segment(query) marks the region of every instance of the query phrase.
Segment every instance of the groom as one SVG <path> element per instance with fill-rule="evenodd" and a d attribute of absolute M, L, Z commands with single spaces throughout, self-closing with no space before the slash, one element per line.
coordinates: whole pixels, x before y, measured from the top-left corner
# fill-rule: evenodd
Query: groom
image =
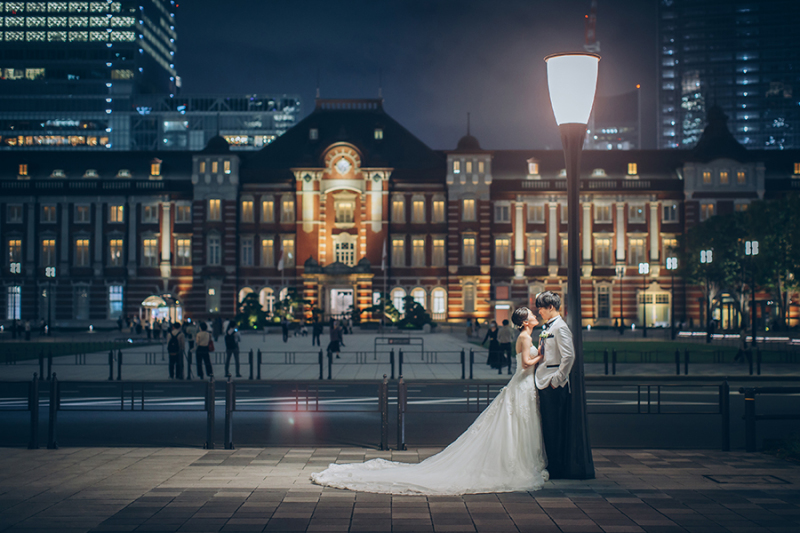
<path fill-rule="evenodd" d="M 535 372 L 535 382 L 539 393 L 542 431 L 545 449 L 548 460 L 548 471 L 552 480 L 562 478 L 568 473 L 567 456 L 567 431 L 569 426 L 570 400 L 569 376 L 574 360 L 574 354 L 572 334 L 560 314 L 561 297 L 547 290 L 536 297 L 535 304 L 544 322 L 539 344 L 543 358 Z"/>

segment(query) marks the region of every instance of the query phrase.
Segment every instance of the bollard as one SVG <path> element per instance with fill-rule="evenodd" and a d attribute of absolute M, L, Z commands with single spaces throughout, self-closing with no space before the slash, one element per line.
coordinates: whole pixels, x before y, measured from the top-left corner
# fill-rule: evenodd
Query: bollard
<path fill-rule="evenodd" d="M 55 374 L 52 374 L 50 381 L 49 417 L 48 424 L 48 440 L 47 449 L 58 449 L 57 439 L 56 435 L 57 425 L 58 397 L 59 393 L 57 379 Z"/>
<path fill-rule="evenodd" d="M 466 364 L 465 351 L 462 347 L 460 354 L 461 370 L 462 368 L 461 379 L 463 380 L 465 379 L 466 371 Z"/>
<path fill-rule="evenodd" d="M 405 439 L 405 417 L 404 419 L 407 403 L 407 387 L 403 379 L 402 374 L 401 373 L 398 385 L 397 406 L 398 406 L 397 413 L 397 450 L 406 450 Z"/>
<path fill-rule="evenodd" d="M 206 396 L 207 424 L 207 439 L 204 448 L 207 449 L 214 449 L 214 437 L 215 415 L 215 389 L 214 378 L 210 377 L 207 385 Z"/>
<path fill-rule="evenodd" d="M 233 426 L 232 413 L 234 409 L 235 395 L 235 384 L 232 380 L 232 376 L 228 376 L 226 387 L 225 416 L 224 448 L 230 450 L 235 449 L 232 440 L 232 430 Z"/>
<path fill-rule="evenodd" d="M 318 356 L 319 368 L 319 379 L 322 380 L 324 379 L 324 372 L 323 353 L 321 349 L 320 348 Z"/>
<path fill-rule="evenodd" d="M 123 359 L 123 353 L 121 349 L 118 351 L 117 370 L 117 380 L 121 382 L 121 374 Z"/>
<path fill-rule="evenodd" d="M 327 351 L 328 365 L 328 378 L 326 379 L 331 380 L 332 378 L 332 373 L 333 355 L 331 351 Z"/>
<path fill-rule="evenodd" d="M 720 403 L 721 425 L 721 451 L 730 451 L 730 391 L 728 382 L 724 381 L 719 387 Z"/>
<path fill-rule="evenodd" d="M 52 370 L 53 358 L 52 354 L 52 350 L 51 349 L 48 353 L 47 363 L 48 369 L 47 378 L 48 380 L 52 379 L 53 374 Z"/>
<path fill-rule="evenodd" d="M 616 349 L 612 349 L 612 375 L 616 375 L 617 355 Z"/>
<path fill-rule="evenodd" d="M 402 377 L 401 378 L 402 380 L 403 370 L 403 365 L 404 355 L 402 349 L 399 350 L 398 359 L 398 375 Z"/>
<path fill-rule="evenodd" d="M 39 439 L 38 435 L 39 427 L 39 383 L 38 374 L 34 373 L 30 386 L 29 393 L 30 427 L 30 437 L 28 449 L 39 449 Z"/>
<path fill-rule="evenodd" d="M 40 350 L 38 361 L 39 363 L 39 371 L 38 375 L 43 377 L 45 375 L 44 372 L 44 357 L 43 350 Z"/>
<path fill-rule="evenodd" d="M 603 355 L 604 370 L 604 374 L 607 375 L 609 374 L 609 354 L 608 349 L 605 349 Z"/>
<path fill-rule="evenodd" d="M 690 353 L 687 347 L 684 351 L 684 375 L 688 375 L 690 357 Z"/>
<path fill-rule="evenodd" d="M 109 373 L 108 381 L 112 381 L 113 379 L 113 375 L 114 371 L 113 364 L 114 361 L 113 348 L 109 351 L 108 357 Z"/>
<path fill-rule="evenodd" d="M 390 353 L 391 376 L 391 379 L 395 380 L 395 356 L 393 348 Z"/>
<path fill-rule="evenodd" d="M 470 348 L 469 363 L 469 379 L 472 380 L 473 378 L 474 355 L 474 350 Z"/>
<path fill-rule="evenodd" d="M 388 450 L 388 380 L 386 375 L 384 373 L 383 382 L 379 384 L 379 390 L 378 394 L 379 398 L 379 406 L 381 417 L 381 450 Z"/>
<path fill-rule="evenodd" d="M 744 414 L 745 424 L 746 452 L 756 452 L 756 425 L 755 402 L 755 392 L 753 388 L 748 388 L 739 390 L 745 393 L 745 416 Z"/>
<path fill-rule="evenodd" d="M 250 369 L 249 372 L 249 380 L 253 380 L 254 378 L 254 354 L 252 349 L 250 349 L 248 356 L 248 361 Z"/>
<path fill-rule="evenodd" d="M 675 355 L 676 375 L 680 375 L 681 374 L 680 367 L 680 351 L 676 348 Z"/>
<path fill-rule="evenodd" d="M 761 370 L 762 354 L 760 350 L 761 349 L 757 349 L 756 354 L 756 365 L 757 375 L 761 376 Z"/>
<path fill-rule="evenodd" d="M 256 378 L 257 380 L 261 380 L 261 372 L 262 358 L 262 354 L 260 349 L 258 349 L 257 352 L 257 374 Z"/>

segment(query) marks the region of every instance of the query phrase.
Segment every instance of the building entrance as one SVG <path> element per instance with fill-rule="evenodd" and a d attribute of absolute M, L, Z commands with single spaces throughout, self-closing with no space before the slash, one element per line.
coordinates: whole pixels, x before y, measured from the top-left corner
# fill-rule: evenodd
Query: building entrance
<path fill-rule="evenodd" d="M 332 317 L 339 318 L 350 311 L 353 304 L 353 289 L 330 289 L 330 312 Z"/>

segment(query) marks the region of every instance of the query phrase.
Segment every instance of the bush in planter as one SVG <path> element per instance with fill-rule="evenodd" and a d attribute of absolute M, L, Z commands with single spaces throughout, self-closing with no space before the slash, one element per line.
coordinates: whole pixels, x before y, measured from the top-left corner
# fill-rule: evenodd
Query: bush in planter
<path fill-rule="evenodd" d="M 398 327 L 402 329 L 420 329 L 426 324 L 430 324 L 432 321 L 430 316 L 423 307 L 410 296 L 406 296 L 404 299 L 405 309 L 404 318 L 398 322 Z"/>
<path fill-rule="evenodd" d="M 255 293 L 249 293 L 240 304 L 239 311 L 234 320 L 237 326 L 241 329 L 260 329 L 267 325 L 268 319 L 268 314 L 262 308 L 258 300 L 258 295 Z"/>
<path fill-rule="evenodd" d="M 380 321 L 382 316 L 385 318 L 386 322 L 393 324 L 397 323 L 400 318 L 400 314 L 386 294 L 381 294 L 379 303 L 368 307 L 358 312 L 360 313 L 371 313 L 375 320 Z"/>

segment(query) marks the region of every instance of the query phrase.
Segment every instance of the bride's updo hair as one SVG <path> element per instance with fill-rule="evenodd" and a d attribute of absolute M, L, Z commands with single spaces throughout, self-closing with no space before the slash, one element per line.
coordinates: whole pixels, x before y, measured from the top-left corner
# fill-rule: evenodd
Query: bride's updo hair
<path fill-rule="evenodd" d="M 521 307 L 516 309 L 512 315 L 512 322 L 518 330 L 522 330 L 524 327 L 523 323 L 528 319 L 530 311 L 528 307 Z"/>

